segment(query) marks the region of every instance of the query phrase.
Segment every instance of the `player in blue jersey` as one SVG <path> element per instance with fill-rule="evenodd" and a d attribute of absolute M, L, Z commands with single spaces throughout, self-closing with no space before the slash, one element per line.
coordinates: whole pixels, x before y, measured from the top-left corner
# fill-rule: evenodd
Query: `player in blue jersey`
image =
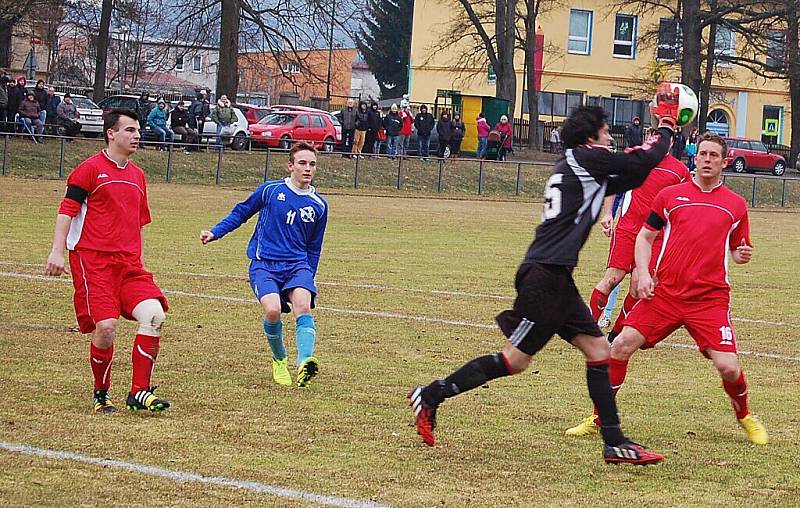
<path fill-rule="evenodd" d="M 203 244 L 220 239 L 246 222 L 255 214 L 260 214 L 247 249 L 247 255 L 251 260 L 249 275 L 250 284 L 264 311 L 263 327 L 273 356 L 273 378 L 279 385 L 292 385 L 292 380 L 288 368 L 288 360 L 282 333 L 281 312 L 293 311 L 296 319 L 297 371 L 297 386 L 306 387 L 319 370 L 319 361 L 314 356 L 316 329 L 311 312 L 317 292 L 315 281 L 328 217 L 328 203 L 319 195 L 311 184 L 316 172 L 317 152 L 313 146 L 302 142 L 294 145 L 289 153 L 288 169 L 290 176 L 282 180 L 264 182 L 244 201 L 236 205 L 230 214 L 209 230 L 201 232 L 200 237 Z"/>

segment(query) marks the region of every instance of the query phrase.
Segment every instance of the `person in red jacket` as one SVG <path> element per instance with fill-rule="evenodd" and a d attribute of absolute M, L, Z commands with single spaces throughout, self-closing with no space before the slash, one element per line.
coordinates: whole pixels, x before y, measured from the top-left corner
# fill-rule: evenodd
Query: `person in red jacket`
<path fill-rule="evenodd" d="M 495 126 L 495 130 L 499 132 L 503 137 L 503 143 L 498 160 L 505 160 L 508 152 L 513 152 L 512 148 L 513 128 L 506 115 L 502 115 L 499 123 Z"/>
<path fill-rule="evenodd" d="M 413 129 L 414 115 L 412 114 L 410 106 L 406 105 L 401 111 L 402 125 L 400 132 L 398 154 L 401 157 L 406 157 L 408 154 L 408 149 Z"/>

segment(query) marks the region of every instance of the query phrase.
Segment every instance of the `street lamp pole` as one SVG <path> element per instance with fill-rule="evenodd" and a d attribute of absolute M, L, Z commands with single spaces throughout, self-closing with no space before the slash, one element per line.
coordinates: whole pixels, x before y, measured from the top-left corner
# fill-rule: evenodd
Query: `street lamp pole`
<path fill-rule="evenodd" d="M 332 7 L 330 15 L 331 19 L 329 35 L 329 47 L 327 76 L 326 99 L 330 105 L 331 91 L 332 62 L 333 48 L 334 22 L 335 11 L 336 7 L 336 0 L 332 0 Z"/>

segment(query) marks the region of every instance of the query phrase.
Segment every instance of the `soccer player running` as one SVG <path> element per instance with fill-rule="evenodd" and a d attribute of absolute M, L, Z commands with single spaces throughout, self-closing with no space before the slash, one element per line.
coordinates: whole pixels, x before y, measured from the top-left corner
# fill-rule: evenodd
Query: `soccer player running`
<path fill-rule="evenodd" d="M 112 109 L 104 120 L 104 136 L 107 147 L 78 165 L 68 177 L 66 194 L 59 207 L 51 253 L 47 260 L 45 274 L 57 277 L 65 272 L 65 245 L 69 252 L 69 263 L 74 289 L 74 306 L 81 333 L 92 333 L 90 349 L 90 364 L 94 379 L 94 412 L 111 413 L 117 411 L 109 397 L 115 337 L 120 316 L 138 322 L 138 330 L 132 347 L 132 383 L 126 404 L 129 410 L 163 411 L 170 406 L 169 401 L 155 397 L 151 377 L 160 346 L 160 332 L 168 306 L 166 299 L 143 262 L 143 227 L 151 222 L 144 172 L 130 160 L 140 142 L 140 126 L 136 113 L 128 109 Z"/>
<path fill-rule="evenodd" d="M 611 231 L 612 238 L 610 246 L 606 272 L 592 292 L 589 304 L 593 317 L 599 320 L 608 302 L 610 292 L 621 283 L 627 273 L 632 273 L 634 265 L 634 246 L 637 235 L 649 212 L 653 200 L 662 188 L 681 183 L 692 177 L 686 166 L 669 153 L 651 172 L 643 184 L 627 193 L 620 218 L 617 225 L 613 228 L 613 217 L 610 210 L 613 197 L 609 196 L 604 204 L 604 212 L 600 222 L 605 231 Z M 635 302 L 637 296 L 629 292 L 624 300 L 622 309 L 608 338 L 610 342 L 621 331 L 624 318 Z M 660 234 L 654 244 L 654 249 L 658 249 L 661 242 Z"/>
<path fill-rule="evenodd" d="M 532 357 L 556 334 L 583 352 L 586 358 L 586 377 L 590 396 L 599 409 L 606 462 L 620 462 L 644 465 L 661 461 L 663 457 L 627 439 L 622 431 L 608 375 L 609 345 L 575 286 L 572 275 L 580 250 L 588 238 L 591 227 L 597 219 L 605 196 L 625 191 L 640 185 L 669 150 L 674 120 L 665 117 L 648 142 L 625 153 L 612 153 L 606 114 L 601 107 L 583 106 L 575 110 L 564 123 L 561 139 L 566 149 L 564 154 L 556 163 L 546 185 L 542 224 L 537 227 L 535 237 L 516 275 L 517 296 L 511 309 L 497 315 L 497 324 L 508 339 L 501 352 L 475 358 L 442 380 L 436 380 L 424 387 L 415 387 L 409 395 L 418 433 L 427 445 L 434 446 L 437 409 L 444 400 L 480 386 L 493 379 L 523 372 L 529 365 Z"/>
<path fill-rule="evenodd" d="M 628 361 L 637 349 L 651 348 L 682 326 L 686 328 L 703 355 L 711 360 L 721 376 L 724 390 L 730 398 L 738 421 L 745 430 L 750 441 L 756 444 L 768 444 L 768 436 L 765 427 L 749 413 L 747 382 L 738 361 L 736 339 L 730 316 L 730 288 L 727 268 L 729 255 L 737 265 L 751 261 L 753 249 L 749 236 L 749 225 L 746 201 L 722 184 L 721 176 L 728 147 L 720 136 L 707 133 L 700 139 L 696 161 L 696 174 L 690 181 L 664 189 L 654 199 L 650 213 L 636 240 L 636 258 L 637 288 L 640 298 L 626 319 L 624 328 L 612 343 L 609 374 L 615 392 L 622 386 L 627 372 Z M 665 232 L 663 244 L 657 255 L 654 275 L 649 268 L 655 240 L 661 230 Z"/>
<path fill-rule="evenodd" d="M 296 348 L 297 386 L 306 387 L 319 370 L 319 362 L 315 356 L 316 328 L 311 314 L 317 292 L 315 281 L 328 217 L 328 205 L 311 184 L 317 169 L 317 151 L 312 145 L 301 142 L 290 148 L 288 165 L 289 177 L 282 180 L 264 182 L 244 201 L 236 205 L 229 215 L 208 231 L 201 231 L 200 238 L 203 244 L 220 239 L 243 224 L 258 212 L 259 217 L 247 249 L 247 255 L 251 260 L 249 275 L 251 287 L 263 309 L 264 315 L 263 327 L 272 354 L 273 380 L 280 385 L 292 385 L 282 331 L 281 312 L 293 311 L 296 321 Z"/>

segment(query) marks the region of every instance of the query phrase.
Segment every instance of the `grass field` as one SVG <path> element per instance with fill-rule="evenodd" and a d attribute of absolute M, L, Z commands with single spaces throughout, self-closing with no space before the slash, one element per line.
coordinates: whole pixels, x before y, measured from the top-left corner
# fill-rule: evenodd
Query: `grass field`
<path fill-rule="evenodd" d="M 252 481 L 301 491 L 396 506 L 797 506 L 800 495 L 800 412 L 800 298 L 799 211 L 754 210 L 751 214 L 755 256 L 752 264 L 732 267 L 734 321 L 750 386 L 752 408 L 770 430 L 771 445 L 754 448 L 738 427 L 714 368 L 690 347 L 691 340 L 680 331 L 663 346 L 636 356 L 619 400 L 624 426 L 633 438 L 666 454 L 665 464 L 644 468 L 604 466 L 599 438 L 569 439 L 562 432 L 590 411 L 581 356 L 556 338 L 535 360 L 528 373 L 497 381 L 447 402 L 440 411 L 437 448 L 428 449 L 417 439 L 405 396 L 410 387 L 444 375 L 476 355 L 498 350 L 502 335 L 490 326 L 495 315 L 510 304 L 514 272 L 530 241 L 540 213 L 540 203 L 327 194 L 332 213 L 318 278 L 321 290 L 316 313 L 321 374 L 309 390 L 272 384 L 259 310 L 246 283 L 245 249 L 252 225 L 204 248 L 197 239 L 200 229 L 212 225 L 247 193 L 234 189 L 205 186 L 151 184 L 150 197 L 154 221 L 146 230 L 146 261 L 172 303 L 153 380 L 174 406 L 163 415 L 92 415 L 87 338 L 74 331 L 71 285 L 65 280 L 37 280 L 50 247 L 55 212 L 64 188 L 61 180 L 0 179 L 0 210 L 5 228 L 0 261 L 0 406 L 0 441 L 205 475 Z M 231 505 L 300 506 L 315 504 L 232 488 L 169 480 L 112 468 L 0 451 L 0 501 L 7 505 L 143 505 L 214 506 Z M 574 276 L 586 295 L 604 268 L 608 241 L 594 232 Z M 135 327 L 125 322 L 117 342 L 112 394 L 120 405 L 130 381 L 130 347 Z M 285 327 L 291 358 L 294 352 L 293 323 Z"/>

